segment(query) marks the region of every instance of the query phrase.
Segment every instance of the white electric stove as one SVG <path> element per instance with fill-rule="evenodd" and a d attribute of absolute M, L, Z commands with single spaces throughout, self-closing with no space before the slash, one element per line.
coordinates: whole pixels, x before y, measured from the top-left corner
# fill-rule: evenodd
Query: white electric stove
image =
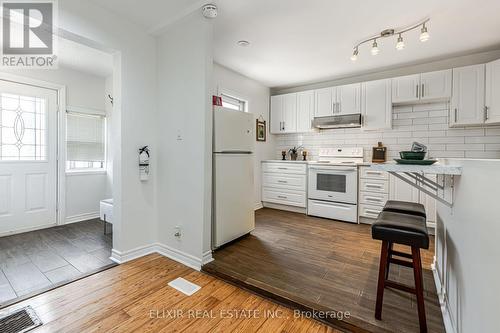
<path fill-rule="evenodd" d="M 316 216 L 336 220 L 357 223 L 358 179 L 358 164 L 363 163 L 363 148 L 358 147 L 346 148 L 337 147 L 337 148 L 320 149 L 318 161 L 309 162 L 308 203 L 308 215 Z"/>

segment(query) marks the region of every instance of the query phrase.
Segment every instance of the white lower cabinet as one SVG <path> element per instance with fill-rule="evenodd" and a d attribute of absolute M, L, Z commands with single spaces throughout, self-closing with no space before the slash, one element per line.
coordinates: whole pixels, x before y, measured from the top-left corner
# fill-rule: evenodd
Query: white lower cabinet
<path fill-rule="evenodd" d="M 378 215 L 382 210 L 389 197 L 389 178 L 387 172 L 373 171 L 367 166 L 361 166 L 359 172 L 360 177 L 359 182 L 359 211 L 358 213 L 360 222 L 364 222 L 371 223 Z"/>
<path fill-rule="evenodd" d="M 370 167 L 360 166 L 359 193 L 359 216 L 361 222 L 371 223 L 375 220 L 388 200 L 396 200 L 420 203 L 425 206 L 427 217 L 427 225 L 430 227 L 435 227 L 436 219 L 436 200 L 419 190 L 396 177 L 385 172 L 370 170 Z M 436 181 L 435 176 L 427 175 L 431 180 Z"/>
<path fill-rule="evenodd" d="M 436 200 L 428 195 L 409 184 L 392 175 L 391 174 L 389 179 L 390 185 L 389 200 L 396 200 L 420 203 L 424 205 L 426 210 L 427 220 L 427 225 L 430 227 L 435 227 L 436 219 Z M 435 175 L 427 175 L 425 176 L 431 179 L 431 180 L 436 181 Z"/>
<path fill-rule="evenodd" d="M 307 165 L 303 163 L 285 162 L 262 162 L 262 199 L 264 206 L 271 204 L 276 205 L 281 205 L 284 210 L 287 207 L 292 207 L 304 209 L 304 213 L 307 205 L 307 179 L 306 175 L 307 171 Z"/>

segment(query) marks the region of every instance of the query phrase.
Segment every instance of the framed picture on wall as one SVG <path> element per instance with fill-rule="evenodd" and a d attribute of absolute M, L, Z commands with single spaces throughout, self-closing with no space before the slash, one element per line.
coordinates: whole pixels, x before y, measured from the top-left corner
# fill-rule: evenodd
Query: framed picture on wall
<path fill-rule="evenodd" d="M 256 120 L 256 140 L 261 142 L 265 142 L 266 140 L 266 121 L 263 119 L 261 118 Z"/>

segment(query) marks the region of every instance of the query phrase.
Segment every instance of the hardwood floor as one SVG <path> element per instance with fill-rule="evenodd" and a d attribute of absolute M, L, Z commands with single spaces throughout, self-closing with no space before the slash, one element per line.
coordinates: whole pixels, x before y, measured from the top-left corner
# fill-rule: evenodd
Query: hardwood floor
<path fill-rule="evenodd" d="M 14 301 L 19 297 L 28 296 L 66 282 L 71 281 L 114 264 L 109 258 L 111 254 L 112 242 L 111 234 L 104 235 L 104 229 L 103 222 L 98 219 L 86 221 L 8 236 L 0 238 L 0 307 Z"/>
<path fill-rule="evenodd" d="M 31 332 L 184 332 L 339 332 L 318 322 L 302 317 L 295 318 L 293 311 L 203 273 L 194 270 L 159 255 L 153 254 L 130 262 L 80 280 L 27 300 L 3 310 L 8 311 L 31 305 L 44 324 Z M 168 286 L 168 282 L 178 277 L 182 277 L 202 287 L 198 292 L 189 297 Z"/>
<path fill-rule="evenodd" d="M 256 212 L 256 229 L 249 235 L 215 252 L 214 261 L 204 266 L 203 270 L 255 291 L 274 297 L 280 302 L 298 307 L 326 311 L 337 311 L 349 312 L 349 318 L 329 321 L 343 329 L 355 331 L 386 332 L 419 332 L 417 309 L 415 296 L 400 291 L 385 289 L 382 322 L 374 318 L 379 259 L 381 243 L 371 239 L 370 226 L 331 221 L 288 212 L 269 209 L 262 209 Z M 426 312 L 429 332 L 445 332 L 431 269 L 433 257 L 434 238 L 431 238 L 431 249 L 422 252 Z M 413 286 L 413 272 L 409 268 L 391 265 L 390 279 Z M 410 252 L 409 247 L 395 246 L 398 251 Z"/>

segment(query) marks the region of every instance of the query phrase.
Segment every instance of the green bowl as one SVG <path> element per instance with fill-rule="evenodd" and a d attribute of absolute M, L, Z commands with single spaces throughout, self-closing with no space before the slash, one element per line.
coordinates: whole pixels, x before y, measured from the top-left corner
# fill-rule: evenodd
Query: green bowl
<path fill-rule="evenodd" d="M 426 152 L 419 152 L 405 151 L 401 151 L 400 154 L 401 159 L 410 160 L 422 160 L 425 158 Z"/>

